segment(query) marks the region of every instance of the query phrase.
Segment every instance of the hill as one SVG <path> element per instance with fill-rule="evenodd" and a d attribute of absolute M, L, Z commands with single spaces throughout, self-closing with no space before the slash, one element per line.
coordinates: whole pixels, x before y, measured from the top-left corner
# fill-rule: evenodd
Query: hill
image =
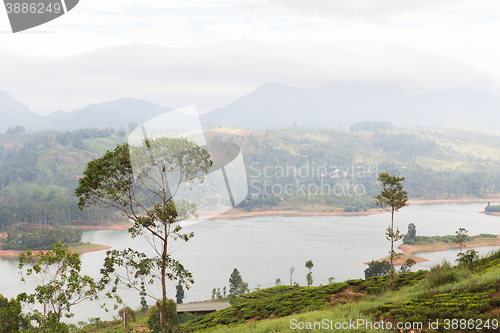
<path fill-rule="evenodd" d="M 399 127 L 433 126 L 438 127 L 458 128 L 474 130 L 479 129 L 496 129 L 500 123 L 496 113 L 500 106 L 500 96 L 493 94 L 461 90 L 439 91 L 420 94 L 412 94 L 395 85 L 385 84 L 372 87 L 363 83 L 340 83 L 330 84 L 312 89 L 298 88 L 270 82 L 259 87 L 253 92 L 237 99 L 224 108 L 214 110 L 202 116 L 203 123 L 211 123 L 224 126 L 236 124 L 246 128 L 262 130 L 290 126 L 295 123 L 302 127 L 343 128 L 361 120 L 370 121 L 389 121 Z"/>
<path fill-rule="evenodd" d="M 462 264 L 454 266 L 445 261 L 434 266 L 428 271 L 401 273 L 396 275 L 394 291 L 388 291 L 389 276 L 376 276 L 366 279 L 353 280 L 314 287 L 286 286 L 282 285 L 270 288 L 261 289 L 233 298 L 231 307 L 204 315 L 192 315 L 180 324 L 179 331 L 188 332 L 213 332 L 217 333 L 234 332 L 289 332 L 299 330 L 311 331 L 328 330 L 343 332 L 441 332 L 446 331 L 467 332 L 471 331 L 497 332 L 499 327 L 500 296 L 500 285 L 497 280 L 500 269 L 500 250 L 477 261 L 470 276 L 469 268 Z M 118 330 L 124 325 L 119 320 L 98 325 L 87 325 L 77 332 L 109 332 Z M 137 323 L 146 323 L 141 312 L 137 311 L 137 322 L 128 324 L 137 327 Z M 143 332 L 150 331 L 144 327 Z"/>
<path fill-rule="evenodd" d="M 235 127 L 214 128 L 205 132 L 208 141 L 225 141 L 237 143 L 242 149 L 248 180 L 248 197 L 232 212 L 309 212 L 317 214 L 364 212 L 373 208 L 373 197 L 380 189 L 376 182 L 378 172 L 387 171 L 406 178 L 403 184 L 411 199 L 492 199 L 500 197 L 500 172 L 497 167 L 500 160 L 500 136 L 455 130 L 433 129 L 398 129 L 383 123 L 361 123 L 350 128 L 354 131 L 310 128 L 285 128 L 262 131 L 243 130 Z M 27 223 L 75 221 L 106 220 L 116 217 L 112 211 L 79 212 L 73 193 L 88 162 L 127 140 L 126 132 L 110 128 L 104 129 L 94 128 L 74 131 L 47 131 L 0 135 L 0 199 L 0 225 L 5 227 L 12 223 L 14 214 Z M 38 203 L 47 208 L 38 209 Z"/>

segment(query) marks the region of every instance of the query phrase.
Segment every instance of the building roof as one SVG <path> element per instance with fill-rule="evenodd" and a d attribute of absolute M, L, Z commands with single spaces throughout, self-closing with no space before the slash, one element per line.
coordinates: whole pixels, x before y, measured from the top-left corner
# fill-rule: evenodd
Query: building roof
<path fill-rule="evenodd" d="M 200 302 L 198 303 L 189 303 L 177 304 L 177 312 L 204 312 L 221 310 L 229 307 L 232 305 L 228 302 Z"/>

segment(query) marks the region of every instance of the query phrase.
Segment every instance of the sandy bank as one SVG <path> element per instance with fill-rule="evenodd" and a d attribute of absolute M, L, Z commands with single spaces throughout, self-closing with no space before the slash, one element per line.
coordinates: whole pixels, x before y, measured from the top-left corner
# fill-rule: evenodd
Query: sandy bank
<path fill-rule="evenodd" d="M 482 212 L 477 212 L 480 213 L 490 215 L 500 215 L 500 212 L 494 212 L 480 211 Z"/>

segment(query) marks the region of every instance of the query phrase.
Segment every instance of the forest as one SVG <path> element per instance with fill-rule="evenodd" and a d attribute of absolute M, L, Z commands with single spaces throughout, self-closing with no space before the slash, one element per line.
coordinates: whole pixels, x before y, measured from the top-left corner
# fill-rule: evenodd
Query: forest
<path fill-rule="evenodd" d="M 53 229 L 44 227 L 36 231 L 28 233 L 26 232 L 19 233 L 15 232 L 8 232 L 6 237 L 1 240 L 1 250 L 51 250 L 53 243 L 61 242 L 67 245 L 73 244 L 81 242 L 82 234 L 82 230 L 78 229 L 64 228 L 55 228 Z"/>
<path fill-rule="evenodd" d="M 450 129 L 424 128 L 409 129 L 395 128 L 391 123 L 361 122 L 352 125 L 348 130 L 336 129 L 290 127 L 263 131 L 248 130 L 237 127 L 213 128 L 204 132 L 208 141 L 227 141 L 236 143 L 241 147 L 247 171 L 249 195 L 238 207 L 243 211 L 262 210 L 271 208 L 301 210 L 315 207 L 324 211 L 361 211 L 373 208 L 373 197 L 378 189 L 376 181 L 378 173 L 384 171 L 406 178 L 403 184 L 411 199 L 484 198 L 500 194 L 500 172 L 497 167 L 500 157 L 496 147 L 500 146 L 500 136 L 495 133 L 479 133 Z M 114 211 L 96 209 L 79 211 L 74 193 L 87 163 L 126 140 L 126 132 L 122 130 L 93 128 L 74 131 L 48 131 L 29 133 L 14 131 L 0 135 L 0 231 L 15 223 L 46 225 L 60 225 L 94 223 L 120 218 Z"/>

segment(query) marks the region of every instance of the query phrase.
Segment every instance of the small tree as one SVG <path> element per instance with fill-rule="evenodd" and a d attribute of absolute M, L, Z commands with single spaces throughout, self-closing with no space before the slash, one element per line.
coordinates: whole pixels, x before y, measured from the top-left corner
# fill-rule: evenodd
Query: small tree
<path fill-rule="evenodd" d="M 184 290 L 182 285 L 180 281 L 176 287 L 176 300 L 177 304 L 182 304 L 183 302 L 184 294 Z"/>
<path fill-rule="evenodd" d="M 471 277 L 472 279 L 472 270 L 476 263 L 479 258 L 478 256 L 478 252 L 472 249 L 468 250 L 467 250 L 465 254 L 460 252 L 457 256 L 458 256 L 457 260 L 456 261 L 462 264 L 463 264 L 469 268 L 469 287 L 471 287 L 472 282 Z"/>
<path fill-rule="evenodd" d="M 329 284 L 333 284 L 335 279 L 334 277 L 330 277 L 329 276 L 328 281 Z"/>
<path fill-rule="evenodd" d="M 403 243 L 406 244 L 413 244 L 413 240 L 415 239 L 416 235 L 416 228 L 415 224 L 411 223 L 408 226 L 408 230 L 406 235 L 404 235 L 403 239 Z"/>
<path fill-rule="evenodd" d="M 278 286 L 282 284 L 281 281 L 280 277 L 279 279 L 278 277 L 275 282 L 275 286 Z"/>
<path fill-rule="evenodd" d="M 400 273 L 406 273 L 411 271 L 411 267 L 413 267 L 416 263 L 416 261 L 414 259 L 410 258 L 408 258 L 405 263 L 401 265 L 400 269 Z"/>
<path fill-rule="evenodd" d="M 368 268 L 364 270 L 365 278 L 366 279 L 367 279 L 373 276 L 382 276 L 387 275 L 391 268 L 390 264 L 385 260 L 381 262 L 372 260 L 372 261 L 369 265 L 368 263 Z"/>
<path fill-rule="evenodd" d="M 236 295 L 238 294 L 238 290 L 240 286 L 240 285 L 243 281 L 241 276 L 239 272 L 235 267 L 229 278 L 229 293 L 232 294 Z"/>
<path fill-rule="evenodd" d="M 290 267 L 290 285 L 293 285 L 293 274 L 295 269 L 292 265 L 292 267 Z"/>
<path fill-rule="evenodd" d="M 306 276 L 306 278 L 308 286 L 311 286 L 313 284 L 313 280 L 312 273 L 311 271 L 314 265 L 313 264 L 312 260 L 310 260 L 305 263 L 305 266 L 309 271 Z"/>
<path fill-rule="evenodd" d="M 36 322 L 42 328 L 49 330 L 65 330 L 66 325 L 60 322 L 63 316 L 69 318 L 74 317 L 70 307 L 86 300 L 98 300 L 98 294 L 104 290 L 107 282 L 103 279 L 96 282 L 92 277 L 85 275 L 80 275 L 81 267 L 81 261 L 78 254 L 71 252 L 60 242 L 52 245 L 53 251 L 33 253 L 29 250 L 19 254 L 19 268 L 22 277 L 20 281 L 25 282 L 27 275 L 39 283 L 33 294 L 20 293 L 17 298 L 19 302 L 27 304 L 31 309 L 28 319 Z M 37 303 L 43 307 L 41 312 L 33 306 Z M 24 271 L 25 266 L 29 267 Z"/>
<path fill-rule="evenodd" d="M 140 296 L 141 294 L 141 300 L 140 302 L 141 306 L 141 310 L 143 313 L 147 310 L 148 306 L 145 296 L 146 296 L 146 292 L 144 282 L 143 280 L 141 283 L 141 291 Z"/>
<path fill-rule="evenodd" d="M 121 309 L 120 309 L 118 313 L 119 317 L 123 320 L 124 324 L 124 328 L 131 322 L 135 321 L 135 313 L 130 307 L 126 306 Z"/>
<path fill-rule="evenodd" d="M 241 281 L 236 292 L 236 295 L 242 295 L 246 293 L 250 292 L 250 290 L 248 286 L 248 283 L 244 281 Z"/>
<path fill-rule="evenodd" d="M 148 327 L 153 333 L 157 333 L 170 332 L 174 326 L 178 325 L 178 321 L 177 308 L 176 303 L 172 300 L 168 298 L 167 303 L 164 307 L 159 303 L 162 301 L 158 301 L 156 305 L 152 307 L 148 317 L 147 322 Z M 165 308 L 165 326 L 162 330 L 161 326 L 161 322 L 160 309 Z"/>
<path fill-rule="evenodd" d="M 461 254 L 462 252 L 462 248 L 465 247 L 466 247 L 465 242 L 468 236 L 467 234 L 468 232 L 469 231 L 464 228 L 461 228 L 456 231 L 456 235 L 457 243 L 459 244 L 460 252 Z"/>
<path fill-rule="evenodd" d="M 408 202 L 407 192 L 403 190 L 403 187 L 401 183 L 405 178 L 392 176 L 387 172 L 379 174 L 378 180 L 381 184 L 382 188 L 381 194 L 374 198 L 376 199 L 375 205 L 387 211 L 391 212 L 391 225 L 387 228 L 386 237 L 391 243 L 390 256 L 390 290 L 393 291 L 394 259 L 396 258 L 396 254 L 394 250 L 394 242 L 403 238 L 398 229 L 400 228 L 394 229 L 394 214 L 402 208 L 409 205 Z"/>

